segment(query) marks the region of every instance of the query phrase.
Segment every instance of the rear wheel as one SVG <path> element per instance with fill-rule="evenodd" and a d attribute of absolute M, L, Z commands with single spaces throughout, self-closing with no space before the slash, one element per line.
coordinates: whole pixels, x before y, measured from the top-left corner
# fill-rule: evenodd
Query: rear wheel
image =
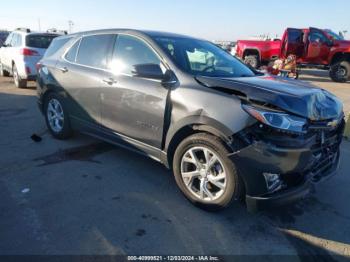
<path fill-rule="evenodd" d="M 65 139 L 70 137 L 73 134 L 70 124 L 68 113 L 64 105 L 63 99 L 58 95 L 53 93 L 49 94 L 45 100 L 44 107 L 44 113 L 47 126 L 50 132 L 55 138 L 60 139 Z"/>
<path fill-rule="evenodd" d="M 349 80 L 350 78 L 350 63 L 347 61 L 342 61 L 340 62 L 335 64 L 331 66 L 330 71 L 330 76 L 333 81 L 343 83 Z"/>
<path fill-rule="evenodd" d="M 233 199 L 239 199 L 243 191 L 243 184 L 238 176 L 236 168 L 233 162 L 227 156 L 229 153 L 219 138 L 203 133 L 199 133 L 191 136 L 182 141 L 175 152 L 173 164 L 173 170 L 176 182 L 183 193 L 192 203 L 204 209 L 212 211 L 218 210 L 227 207 Z"/>
<path fill-rule="evenodd" d="M 23 79 L 22 80 L 20 76 L 19 76 L 17 68 L 15 64 L 13 66 L 13 77 L 15 85 L 18 88 L 26 88 L 27 86 L 27 80 Z"/>
<path fill-rule="evenodd" d="M 259 60 L 257 55 L 246 55 L 244 59 L 244 63 L 249 65 L 255 69 L 257 69 L 259 66 Z"/>
<path fill-rule="evenodd" d="M 8 77 L 9 75 L 9 73 L 5 70 L 4 69 L 3 65 L 0 61 L 0 76 L 4 77 Z"/>

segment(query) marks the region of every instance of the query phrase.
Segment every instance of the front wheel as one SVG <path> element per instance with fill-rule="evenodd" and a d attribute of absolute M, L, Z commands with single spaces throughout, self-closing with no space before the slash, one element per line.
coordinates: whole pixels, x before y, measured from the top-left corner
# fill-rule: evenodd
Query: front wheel
<path fill-rule="evenodd" d="M 347 61 L 342 61 L 340 62 L 335 64 L 331 66 L 330 71 L 330 76 L 333 81 L 343 83 L 349 80 L 350 78 L 350 63 Z"/>
<path fill-rule="evenodd" d="M 229 153 L 219 138 L 203 133 L 199 133 L 186 138 L 178 147 L 175 152 L 173 164 L 173 170 L 176 182 L 183 194 L 194 204 L 206 210 L 213 211 L 227 207 L 233 199 L 239 199 L 242 195 L 243 189 L 243 185 L 238 175 L 235 165 L 228 157 Z"/>
<path fill-rule="evenodd" d="M 69 138 L 72 134 L 72 130 L 70 124 L 68 113 L 64 106 L 63 99 L 58 95 L 53 93 L 48 95 L 48 96 L 45 100 L 44 109 L 44 113 L 47 126 L 50 132 L 55 138 L 60 139 L 64 139 Z"/>

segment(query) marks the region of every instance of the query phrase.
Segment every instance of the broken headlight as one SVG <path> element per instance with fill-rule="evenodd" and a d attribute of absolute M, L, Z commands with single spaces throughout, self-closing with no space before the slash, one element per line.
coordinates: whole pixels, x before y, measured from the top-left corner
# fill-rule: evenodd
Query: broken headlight
<path fill-rule="evenodd" d="M 305 127 L 307 123 L 306 119 L 285 113 L 281 112 L 273 111 L 262 109 L 248 105 L 242 105 L 243 109 L 253 117 L 263 124 L 279 129 L 286 130 L 293 132 L 301 133 L 305 133 Z"/>

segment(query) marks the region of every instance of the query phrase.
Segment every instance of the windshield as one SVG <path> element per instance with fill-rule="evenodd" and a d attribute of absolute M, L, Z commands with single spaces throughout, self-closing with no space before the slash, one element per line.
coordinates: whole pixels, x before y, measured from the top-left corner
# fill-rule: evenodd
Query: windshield
<path fill-rule="evenodd" d="M 339 35 L 331 30 L 328 29 L 324 31 L 326 32 L 326 33 L 334 39 L 337 40 L 344 40 L 344 37 L 340 35 Z"/>
<path fill-rule="evenodd" d="M 207 41 L 188 38 L 176 37 L 155 37 L 154 39 L 169 56 L 172 57 L 176 65 L 186 72 L 196 76 L 223 77 L 246 77 L 255 76 L 255 73 L 240 61 L 215 45 Z"/>
<path fill-rule="evenodd" d="M 26 38 L 26 46 L 29 47 L 36 48 L 40 48 L 47 49 L 54 38 L 58 36 L 59 35 L 49 35 L 40 34 L 36 35 L 28 35 Z"/>

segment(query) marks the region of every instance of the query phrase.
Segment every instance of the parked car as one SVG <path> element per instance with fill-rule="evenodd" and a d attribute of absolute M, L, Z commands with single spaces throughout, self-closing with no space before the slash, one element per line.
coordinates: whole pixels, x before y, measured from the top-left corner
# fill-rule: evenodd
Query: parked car
<path fill-rule="evenodd" d="M 7 31 L 0 31 L 0 49 L 1 47 L 5 41 L 9 34 L 9 32 Z"/>
<path fill-rule="evenodd" d="M 296 55 L 298 59 L 297 63 L 301 65 L 330 68 L 330 75 L 331 79 L 337 82 L 345 82 L 350 80 L 350 41 L 344 40 L 343 37 L 327 29 L 323 30 L 315 28 L 301 29 L 287 28 L 281 41 L 277 39 L 272 41 L 270 40 L 265 41 L 247 40 L 238 40 L 237 46 L 236 55 L 248 64 L 256 68 L 262 63 L 280 58 L 285 59 L 290 55 Z"/>
<path fill-rule="evenodd" d="M 7 76 L 11 75 L 13 76 L 16 87 L 21 88 L 26 88 L 28 80 L 35 80 L 37 73 L 35 65 L 42 57 L 53 39 L 60 34 L 56 34 L 39 32 L 33 32 L 29 29 L 17 29 L 10 34 L 0 49 L 0 76 Z"/>
<path fill-rule="evenodd" d="M 210 42 L 180 35 L 150 31 L 122 30 L 111 29 L 86 32 L 55 38 L 38 66 L 39 70 L 37 83 L 38 105 L 45 118 L 48 129 L 55 138 L 64 139 L 70 137 L 75 130 L 130 149 L 159 161 L 173 170 L 176 182 L 183 193 L 191 202 L 203 208 L 214 210 L 228 206 L 232 200 L 245 198 L 250 211 L 264 206 L 284 204 L 299 199 L 309 193 L 311 182 L 318 182 L 336 173 L 339 160 L 339 148 L 344 128 L 344 116 L 341 102 L 329 92 L 302 82 L 271 77 L 250 69 L 245 64 Z"/>

